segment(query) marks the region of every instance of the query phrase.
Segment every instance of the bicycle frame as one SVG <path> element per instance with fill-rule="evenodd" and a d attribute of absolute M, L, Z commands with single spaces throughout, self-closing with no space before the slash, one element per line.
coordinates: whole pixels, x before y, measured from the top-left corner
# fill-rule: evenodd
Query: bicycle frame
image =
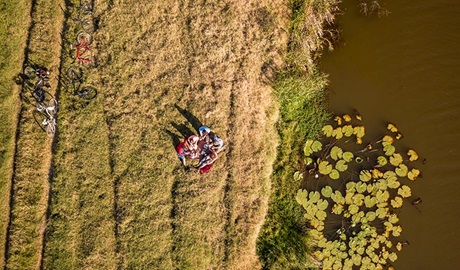
<path fill-rule="evenodd" d="M 79 61 L 83 63 L 91 63 L 92 61 L 92 60 L 88 58 L 83 56 L 85 53 L 90 53 L 89 44 L 88 40 L 85 38 L 83 38 L 79 44 L 77 46 L 76 56 L 76 60 Z"/>

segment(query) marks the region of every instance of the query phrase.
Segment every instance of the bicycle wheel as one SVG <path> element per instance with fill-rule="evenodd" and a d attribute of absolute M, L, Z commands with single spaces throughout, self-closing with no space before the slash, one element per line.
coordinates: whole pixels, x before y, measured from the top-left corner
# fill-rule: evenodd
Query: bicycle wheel
<path fill-rule="evenodd" d="M 80 67 L 74 66 L 72 66 L 68 68 L 66 72 L 67 76 L 70 81 L 75 82 L 82 80 L 82 71 Z"/>
<path fill-rule="evenodd" d="M 23 74 L 29 79 L 34 79 L 36 76 L 37 78 L 36 69 L 31 66 L 26 66 L 24 69 L 24 70 Z"/>
<path fill-rule="evenodd" d="M 81 90 L 76 91 L 76 93 L 78 96 L 79 97 L 86 100 L 90 100 L 94 99 L 97 95 L 97 90 L 95 87 L 91 86 L 86 86 L 80 89 Z"/>
<path fill-rule="evenodd" d="M 77 34 L 77 41 L 80 45 L 81 44 L 86 42 L 88 45 L 92 43 L 92 37 L 89 33 L 85 31 L 82 31 Z"/>
<path fill-rule="evenodd" d="M 85 18 L 87 19 L 80 20 L 81 28 L 82 26 L 83 30 L 87 32 L 88 33 L 93 33 L 94 31 L 94 26 L 92 18 Z"/>
<path fill-rule="evenodd" d="M 84 5 L 86 6 L 81 6 L 79 10 L 78 18 L 80 22 L 87 20 L 91 20 L 93 16 L 93 11 L 91 6 L 88 6 Z"/>

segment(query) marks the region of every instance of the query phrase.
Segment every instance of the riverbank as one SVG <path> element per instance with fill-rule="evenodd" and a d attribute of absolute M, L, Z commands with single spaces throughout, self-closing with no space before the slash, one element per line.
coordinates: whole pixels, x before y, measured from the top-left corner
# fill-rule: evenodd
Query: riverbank
<path fill-rule="evenodd" d="M 325 46 L 330 46 L 333 35 L 327 29 L 333 24 L 337 1 L 312 1 L 299 0 L 290 2 L 292 13 L 290 27 L 290 36 L 286 58 L 286 67 L 277 74 L 274 86 L 280 105 L 280 120 L 277 125 L 281 143 L 278 148 L 278 153 L 272 178 L 272 194 L 270 200 L 269 209 L 265 222 L 258 239 L 258 252 L 263 269 L 281 269 L 304 268 L 311 264 L 308 254 L 311 244 L 308 240 L 306 224 L 302 207 L 294 200 L 295 194 L 300 187 L 300 182 L 294 179 L 293 174 L 303 165 L 300 153 L 307 138 L 316 138 L 323 125 L 330 117 L 327 102 L 327 76 L 319 71 L 316 62 Z"/>

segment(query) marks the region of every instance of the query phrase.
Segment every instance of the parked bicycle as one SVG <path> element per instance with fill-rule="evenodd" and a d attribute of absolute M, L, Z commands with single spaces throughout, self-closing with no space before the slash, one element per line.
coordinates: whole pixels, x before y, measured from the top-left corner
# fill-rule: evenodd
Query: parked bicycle
<path fill-rule="evenodd" d="M 40 127 L 49 137 L 53 137 L 56 131 L 56 120 L 55 116 L 57 112 L 58 105 L 57 101 L 53 98 L 49 100 L 41 103 L 37 103 L 36 110 L 34 110 L 33 115 L 35 121 Z"/>
<path fill-rule="evenodd" d="M 68 81 L 66 87 L 71 90 L 70 91 L 72 95 L 89 101 L 90 100 L 94 99 L 97 95 L 97 90 L 95 87 L 91 86 L 82 86 L 83 82 L 83 74 L 82 70 L 78 67 L 74 66 L 70 66 L 72 67 L 68 68 L 66 73 Z"/>
<path fill-rule="evenodd" d="M 97 62 L 91 51 L 89 47 L 92 41 L 92 36 L 89 34 L 85 32 L 80 32 L 77 36 L 77 40 L 78 44 L 76 48 L 76 51 L 75 60 L 84 64 L 92 64 L 97 67 Z"/>

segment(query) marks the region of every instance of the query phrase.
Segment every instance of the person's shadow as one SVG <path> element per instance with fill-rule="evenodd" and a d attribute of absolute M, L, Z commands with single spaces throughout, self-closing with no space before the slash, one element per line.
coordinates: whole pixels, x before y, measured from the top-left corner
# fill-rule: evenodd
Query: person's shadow
<path fill-rule="evenodd" d="M 196 134 L 198 133 L 198 129 L 202 126 L 202 122 L 190 112 L 187 110 L 182 108 L 176 104 L 175 105 L 176 109 L 182 114 L 187 121 L 195 130 L 195 132 L 191 130 L 187 124 L 179 124 L 174 122 L 170 122 L 172 129 L 166 129 L 166 132 L 171 138 L 173 146 L 176 147 L 181 141 L 177 133 L 173 132 L 174 129 L 181 134 L 183 138 L 187 138 L 191 135 Z"/>
<path fill-rule="evenodd" d="M 179 112 L 180 112 L 189 123 L 195 128 L 196 132 L 198 132 L 199 127 L 201 127 L 203 125 L 201 121 L 190 112 L 187 110 L 180 107 L 176 104 L 174 105 Z"/>

